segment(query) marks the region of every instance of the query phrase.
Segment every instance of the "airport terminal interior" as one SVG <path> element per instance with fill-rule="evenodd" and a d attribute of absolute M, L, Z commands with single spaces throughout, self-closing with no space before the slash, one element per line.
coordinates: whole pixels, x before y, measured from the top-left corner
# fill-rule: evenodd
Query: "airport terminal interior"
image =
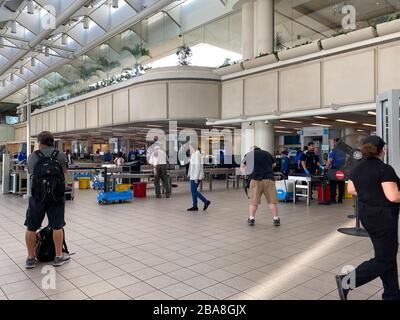
<path fill-rule="evenodd" d="M 0 0 L 0 300 L 342 300 L 335 276 L 346 273 L 375 255 L 369 234 L 361 222 L 358 197 L 350 191 L 350 174 L 363 160 L 363 141 L 370 136 L 381 136 L 387 146 L 383 161 L 400 174 L 400 0 Z M 28 268 L 25 223 L 28 205 L 32 198 L 33 172 L 28 172 L 28 160 L 40 146 L 42 133 L 51 132 L 55 148 L 66 154 L 65 185 L 65 239 L 70 255 L 68 263 L 55 267 L 54 283 L 43 280 L 53 262 L 36 260 L 35 268 Z M 269 152 L 275 162 L 272 170 L 280 224 L 274 219 L 266 199 L 262 199 L 253 226 L 248 219 L 251 193 L 242 160 L 255 146 Z M 382 300 L 383 282 L 378 278 L 351 291 L 348 300 Z M 210 202 L 198 204 L 198 211 L 191 211 L 193 183 L 199 179 L 199 190 Z M 317 163 L 313 173 L 302 167 L 302 156 L 312 151 Z M 194 156 L 199 148 L 202 174 L 193 178 Z M 345 160 L 336 162 L 331 159 L 342 151 Z M 49 223 L 47 216 L 42 224 L 43 229 Z"/>

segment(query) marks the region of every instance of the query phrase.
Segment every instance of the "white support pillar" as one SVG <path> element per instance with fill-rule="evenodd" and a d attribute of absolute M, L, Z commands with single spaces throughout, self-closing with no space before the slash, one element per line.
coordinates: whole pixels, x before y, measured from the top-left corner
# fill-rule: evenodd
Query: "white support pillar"
<path fill-rule="evenodd" d="M 272 53 L 274 49 L 274 0 L 257 0 L 256 4 L 257 8 L 256 27 L 256 55 L 268 53 Z"/>
<path fill-rule="evenodd" d="M 353 128 L 345 128 L 343 132 L 344 136 L 346 136 L 351 135 L 356 133 L 356 130 Z"/>
<path fill-rule="evenodd" d="M 251 147 L 255 144 L 255 134 L 254 125 L 250 122 L 243 122 L 241 126 L 241 157 L 243 158 L 244 155 L 249 152 Z"/>
<path fill-rule="evenodd" d="M 257 121 L 254 123 L 255 131 L 255 145 L 256 145 L 263 150 L 267 151 L 272 154 L 274 154 L 275 141 L 274 134 L 274 128 L 272 124 L 270 123 L 265 123 L 265 121 Z"/>
<path fill-rule="evenodd" d="M 254 50 L 254 4 L 253 0 L 243 2 L 242 7 L 242 48 L 243 60 L 251 59 L 255 57 Z"/>
<path fill-rule="evenodd" d="M 27 159 L 28 159 L 31 153 L 31 86 L 29 83 L 27 86 L 27 94 L 26 115 L 26 153 Z M 31 194 L 30 175 L 31 174 L 27 173 L 27 193 L 24 197 L 28 198 L 32 195 Z"/>

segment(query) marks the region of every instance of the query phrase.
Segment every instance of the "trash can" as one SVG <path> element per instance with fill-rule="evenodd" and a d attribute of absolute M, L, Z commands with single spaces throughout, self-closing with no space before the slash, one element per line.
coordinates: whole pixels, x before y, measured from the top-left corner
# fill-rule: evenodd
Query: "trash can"
<path fill-rule="evenodd" d="M 148 182 L 138 182 L 133 185 L 134 197 L 139 198 L 144 198 L 146 197 L 147 183 Z"/>
<path fill-rule="evenodd" d="M 328 185 L 322 186 L 324 185 L 320 185 L 317 187 L 318 195 L 318 201 L 322 202 L 325 201 L 330 201 L 331 199 L 330 186 Z"/>
<path fill-rule="evenodd" d="M 79 184 L 79 189 L 90 189 L 90 178 L 83 177 L 79 177 L 81 178 L 78 178 Z"/>

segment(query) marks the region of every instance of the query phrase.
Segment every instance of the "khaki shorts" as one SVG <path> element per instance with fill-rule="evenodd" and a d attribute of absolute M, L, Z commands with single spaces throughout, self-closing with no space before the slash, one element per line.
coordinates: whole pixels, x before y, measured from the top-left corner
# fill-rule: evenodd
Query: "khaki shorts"
<path fill-rule="evenodd" d="M 275 182 L 271 180 L 266 179 L 264 180 L 251 180 L 250 187 L 250 204 L 256 206 L 260 204 L 261 204 L 261 199 L 262 195 L 264 195 L 266 199 L 268 204 L 277 204 L 278 202 L 276 190 Z"/>

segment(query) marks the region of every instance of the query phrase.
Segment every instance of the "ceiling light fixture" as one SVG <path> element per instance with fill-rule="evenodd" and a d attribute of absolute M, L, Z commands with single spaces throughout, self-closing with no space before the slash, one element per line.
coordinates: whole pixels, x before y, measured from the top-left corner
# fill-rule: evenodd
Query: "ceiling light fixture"
<path fill-rule="evenodd" d="M 368 115 L 371 115 L 376 116 L 376 112 L 372 111 L 368 111 Z"/>
<path fill-rule="evenodd" d="M 34 14 L 34 1 L 30 0 L 27 5 L 27 13 L 30 14 Z"/>
<path fill-rule="evenodd" d="M 17 24 L 15 20 L 11 21 L 11 28 L 10 26 L 11 30 L 11 33 L 16 34 L 17 32 Z"/>
<path fill-rule="evenodd" d="M 314 126 L 327 127 L 331 127 L 331 125 L 316 123 L 315 123 L 310 124 Z"/>
<path fill-rule="evenodd" d="M 289 120 L 280 120 L 280 122 L 292 123 L 301 124 L 303 123 L 301 121 Z"/>
<path fill-rule="evenodd" d="M 338 119 L 334 121 L 345 123 L 351 124 L 355 124 L 358 122 L 354 121 L 346 120 L 342 119 Z"/>
<path fill-rule="evenodd" d="M 376 125 L 367 123 L 363 123 L 364 126 L 375 127 L 376 127 Z"/>
<path fill-rule="evenodd" d="M 46 58 L 47 57 L 49 57 L 50 52 L 49 47 L 45 47 L 44 50 Z"/>
<path fill-rule="evenodd" d="M 330 119 L 328 117 L 320 116 L 315 116 L 313 117 L 317 119 L 321 119 L 325 120 Z"/>
<path fill-rule="evenodd" d="M 23 75 L 24 73 L 24 66 L 21 66 L 20 69 L 20 74 Z"/>
<path fill-rule="evenodd" d="M 4 48 L 4 38 L 2 37 L 0 37 L 0 48 Z"/>
<path fill-rule="evenodd" d="M 66 33 L 62 33 L 61 38 L 61 44 L 63 45 L 67 45 L 68 39 L 68 35 Z"/>
<path fill-rule="evenodd" d="M 294 132 L 288 131 L 277 130 L 274 132 L 279 133 L 286 133 L 291 134 Z"/>
<path fill-rule="evenodd" d="M 117 9 L 119 6 L 119 0 L 112 0 L 112 8 Z"/>
<path fill-rule="evenodd" d="M 14 81 L 14 75 L 12 72 L 10 75 L 10 80 L 13 81 Z"/>
<path fill-rule="evenodd" d="M 83 25 L 83 28 L 87 30 L 90 27 L 89 24 L 90 21 L 88 16 L 84 16 L 82 21 Z"/>
<path fill-rule="evenodd" d="M 34 57 L 31 57 L 31 67 L 35 67 L 36 65 L 36 61 Z"/>

